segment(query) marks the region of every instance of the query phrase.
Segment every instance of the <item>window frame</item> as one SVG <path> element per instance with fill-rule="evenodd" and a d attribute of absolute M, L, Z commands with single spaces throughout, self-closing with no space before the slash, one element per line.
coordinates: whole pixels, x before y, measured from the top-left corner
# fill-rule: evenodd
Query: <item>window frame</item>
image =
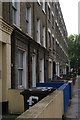
<path fill-rule="evenodd" d="M 23 86 L 23 54 L 24 54 L 24 51 L 22 51 L 22 50 L 18 49 L 18 72 L 20 71 L 20 72 L 22 72 L 21 76 L 22 76 L 21 81 L 19 81 L 19 76 L 18 76 L 18 86 L 19 88 Z M 19 63 L 21 63 L 20 60 L 21 60 L 20 58 L 21 56 L 19 56 L 19 54 L 22 54 L 22 67 L 21 66 L 19 67 Z M 22 83 L 21 85 L 20 82 Z M 18 73 L 19 74 L 19 73 Z"/>
<path fill-rule="evenodd" d="M 12 23 L 15 24 L 16 24 L 16 14 L 17 8 L 17 3 L 15 2 L 12 1 Z M 15 3 L 16 3 L 16 5 L 14 5 Z"/>

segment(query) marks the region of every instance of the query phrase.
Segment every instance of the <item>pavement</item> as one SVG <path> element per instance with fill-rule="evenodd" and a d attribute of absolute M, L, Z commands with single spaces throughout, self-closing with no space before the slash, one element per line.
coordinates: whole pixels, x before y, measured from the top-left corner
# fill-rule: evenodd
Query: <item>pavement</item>
<path fill-rule="evenodd" d="M 75 85 L 73 87 L 72 94 L 72 98 L 70 104 L 67 109 L 66 113 L 65 114 L 65 120 L 70 120 L 68 119 L 72 120 L 72 119 L 76 120 L 80 120 L 80 76 L 77 76 L 76 79 Z"/>

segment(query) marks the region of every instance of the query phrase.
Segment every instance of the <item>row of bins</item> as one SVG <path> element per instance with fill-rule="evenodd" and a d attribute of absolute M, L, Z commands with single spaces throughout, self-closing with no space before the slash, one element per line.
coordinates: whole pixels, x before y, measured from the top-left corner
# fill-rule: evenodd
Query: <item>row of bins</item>
<path fill-rule="evenodd" d="M 25 111 L 31 107 L 39 101 L 45 97 L 49 94 L 56 90 L 56 88 L 50 87 L 35 87 L 37 88 L 26 89 L 19 94 L 23 95 L 24 99 L 24 111 Z"/>

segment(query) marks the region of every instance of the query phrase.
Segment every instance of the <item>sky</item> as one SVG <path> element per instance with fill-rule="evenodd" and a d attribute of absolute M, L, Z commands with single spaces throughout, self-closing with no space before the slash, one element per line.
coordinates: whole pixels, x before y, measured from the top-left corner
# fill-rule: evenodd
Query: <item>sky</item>
<path fill-rule="evenodd" d="M 68 33 L 68 36 L 72 34 L 72 35 L 77 34 L 78 34 L 78 3 L 80 0 L 59 0 L 61 8 L 63 15 L 63 16 L 65 23 Z"/>

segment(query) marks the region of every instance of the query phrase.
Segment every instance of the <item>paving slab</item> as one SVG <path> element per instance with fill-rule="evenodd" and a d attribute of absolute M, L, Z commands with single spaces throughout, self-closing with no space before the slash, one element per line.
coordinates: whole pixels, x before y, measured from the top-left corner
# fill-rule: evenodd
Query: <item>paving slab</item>
<path fill-rule="evenodd" d="M 76 79 L 75 85 L 73 87 L 73 92 L 72 90 L 73 95 L 71 100 L 71 104 L 72 105 L 68 106 L 67 110 L 65 114 L 66 118 L 66 120 L 71 119 L 73 119 L 78 120 L 76 119 L 80 120 L 80 76 L 77 76 Z"/>

